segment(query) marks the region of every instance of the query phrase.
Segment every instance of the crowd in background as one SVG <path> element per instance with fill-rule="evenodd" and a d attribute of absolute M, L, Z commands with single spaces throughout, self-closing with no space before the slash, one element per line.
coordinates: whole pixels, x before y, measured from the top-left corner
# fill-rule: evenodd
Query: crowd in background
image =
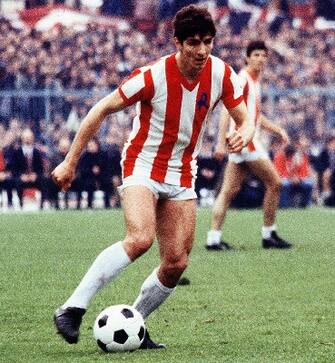
<path fill-rule="evenodd" d="M 154 33 L 144 33 L 133 28 L 123 31 L 92 24 L 84 31 L 76 31 L 70 28 L 58 27 L 44 33 L 33 30 L 13 28 L 8 20 L 0 19 L 0 91 L 22 91 L 21 97 L 0 96 L 0 147 L 3 163 L 0 157 L 0 188 L 7 187 L 5 174 L 8 167 L 9 185 L 17 190 L 19 196 L 24 183 L 20 175 L 9 169 L 14 167 L 13 154 L 21 147 L 22 131 L 27 128 L 33 130 L 34 144 L 41 154 L 43 167 L 42 176 L 47 179 L 48 187 L 42 190 L 43 197 L 57 206 L 48 176 L 61 145 L 71 140 L 81 121 L 91 106 L 105 94 L 113 90 L 131 71 L 175 50 L 171 37 L 170 20 L 161 21 Z M 263 110 L 274 122 L 282 125 L 297 142 L 292 147 L 294 151 L 307 156 L 308 167 L 305 176 L 317 180 L 301 199 L 301 207 L 310 204 L 311 200 L 320 200 L 322 194 L 329 198 L 334 179 L 330 170 L 334 172 L 334 142 L 331 136 L 335 129 L 335 99 L 334 90 L 328 93 L 314 92 L 313 87 L 320 87 L 324 90 L 331 90 L 335 82 L 335 34 L 334 30 L 317 30 L 311 27 L 295 28 L 289 18 L 274 22 L 266 22 L 261 19 L 244 27 L 233 27 L 230 17 L 222 16 L 217 19 L 217 35 L 213 53 L 232 65 L 237 72 L 244 66 L 244 50 L 250 39 L 264 39 L 270 48 L 269 59 L 263 78 L 264 91 Z M 104 206 L 109 207 L 120 177 L 119 162 L 120 152 L 129 134 L 134 114 L 134 107 L 108 117 L 100 131 L 98 149 L 109 161 L 103 165 L 113 165 L 113 172 L 106 177 L 113 181 L 111 188 L 105 191 L 110 197 Z M 216 140 L 218 123 L 216 114 L 209 122 L 202 153 L 199 159 L 200 169 L 197 190 L 215 190 L 223 164 L 213 160 L 212 153 Z M 91 185 L 75 185 L 79 201 L 82 190 L 105 189 L 105 182 L 93 175 Z M 44 97 L 32 95 L 34 91 L 47 89 L 59 92 L 50 99 L 49 120 L 47 121 Z M 277 152 L 283 152 L 285 158 L 292 158 L 294 154 L 269 137 L 268 142 L 274 158 Z M 83 162 L 78 176 L 83 175 L 85 167 Z M 290 166 L 282 175 L 287 180 Z M 114 199 L 111 206 L 118 205 L 119 201 Z M 83 91 L 85 96 L 79 96 L 77 91 Z M 35 183 L 41 190 L 40 183 Z"/>
<path fill-rule="evenodd" d="M 151 15 L 152 20 L 156 17 L 160 20 L 174 15 L 179 9 L 192 3 L 206 3 L 212 6 L 236 8 L 256 7 L 265 8 L 272 5 L 272 3 L 277 3 L 276 5 L 286 16 L 290 16 L 296 7 L 308 6 L 313 5 L 315 15 L 324 17 L 335 20 L 335 3 L 331 0 L 321 0 L 317 1 L 311 0 L 146 0 L 145 2 L 142 0 L 24 0 L 25 7 L 28 8 L 51 5 L 67 5 L 79 9 L 90 7 L 99 7 L 99 11 L 105 15 L 113 15 L 125 17 L 134 17 L 140 14 L 144 3 L 154 9 L 155 13 Z"/>

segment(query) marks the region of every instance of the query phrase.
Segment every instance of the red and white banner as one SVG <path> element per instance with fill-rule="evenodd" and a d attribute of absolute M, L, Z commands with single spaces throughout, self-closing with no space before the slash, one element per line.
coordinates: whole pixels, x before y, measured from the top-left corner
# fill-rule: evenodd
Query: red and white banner
<path fill-rule="evenodd" d="M 86 29 L 89 24 L 98 24 L 106 27 L 111 27 L 120 30 L 128 30 L 130 26 L 127 20 L 116 17 L 112 17 L 102 16 L 96 13 L 79 10 L 64 6 L 46 6 L 21 10 L 16 13 L 4 14 L 14 25 L 12 26 L 33 28 L 40 31 L 46 31 L 52 29 L 53 27 L 61 25 L 67 27 L 71 27 L 80 30 Z"/>

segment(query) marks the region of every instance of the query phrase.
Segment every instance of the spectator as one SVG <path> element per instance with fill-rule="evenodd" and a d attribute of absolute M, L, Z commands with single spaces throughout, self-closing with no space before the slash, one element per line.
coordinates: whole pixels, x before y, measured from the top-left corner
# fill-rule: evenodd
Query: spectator
<path fill-rule="evenodd" d="M 4 125 L 0 124 L 0 194 L 4 189 L 7 194 L 7 207 L 11 208 L 13 205 L 13 196 L 12 191 L 13 187 L 13 183 L 9 169 L 8 150 L 10 149 L 10 145 L 12 141 L 8 136 L 7 131 Z M 1 197 L 2 206 L 4 203 Z"/>
<path fill-rule="evenodd" d="M 97 138 L 93 138 L 88 142 L 86 150 L 81 157 L 78 168 L 80 177 L 82 191 L 87 191 L 88 195 L 88 208 L 93 208 L 93 201 L 94 191 L 101 190 L 104 192 L 104 204 L 105 208 L 111 208 L 110 201 L 112 193 L 112 185 L 108 157 L 107 153 L 101 150 L 100 144 Z"/>
<path fill-rule="evenodd" d="M 43 157 L 39 149 L 35 145 L 34 135 L 31 129 L 27 128 L 23 130 L 21 137 L 21 145 L 12 148 L 10 154 L 10 169 L 18 196 L 21 208 L 23 205 L 23 193 L 26 188 L 36 188 L 41 191 L 40 209 L 43 209 L 43 204 L 46 197 L 46 181 L 44 175 Z"/>
<path fill-rule="evenodd" d="M 308 156 L 305 149 L 302 141 L 298 138 L 292 140 L 292 144 L 288 145 L 282 150 L 276 153 L 274 157 L 274 164 L 280 175 L 282 182 L 282 186 L 279 206 L 282 208 L 293 207 L 301 207 L 305 208 L 311 204 L 314 182 Z"/>
<path fill-rule="evenodd" d="M 69 150 L 71 142 L 68 137 L 62 137 L 59 141 L 58 150 L 54 152 L 50 159 L 50 170 L 53 170 L 59 163 L 63 161 L 65 157 Z M 60 209 L 59 200 L 59 195 L 60 189 L 50 176 L 48 178 L 48 192 L 49 200 L 52 206 L 54 206 L 57 210 Z M 77 201 L 76 208 L 80 210 L 81 194 L 80 182 L 78 178 L 75 178 L 71 186 L 70 191 L 64 192 L 64 206 L 66 210 L 69 206 L 69 192 L 75 192 L 76 196 L 77 196 L 76 201 Z"/>
<path fill-rule="evenodd" d="M 102 149 L 107 153 L 109 166 L 108 167 L 110 171 L 112 187 L 111 207 L 121 207 L 120 197 L 117 189 L 121 184 L 121 152 L 124 142 L 125 137 L 122 134 L 117 128 L 111 128 L 107 136 L 106 141 Z"/>
<path fill-rule="evenodd" d="M 319 158 L 320 160 L 320 164 L 324 166 L 324 169 L 322 175 L 322 201 L 324 201 L 324 204 L 330 206 L 335 206 L 335 133 L 329 137 L 326 148 L 322 151 Z"/>
<path fill-rule="evenodd" d="M 8 169 L 8 163 L 6 160 L 5 153 L 4 149 L 2 149 L 0 144 L 0 193 L 4 190 L 6 191 L 7 195 L 7 207 L 12 209 L 13 205 L 13 197 L 12 190 L 14 187 L 13 180 L 12 180 L 10 171 Z M 1 197 L 1 201 L 3 205 L 3 201 Z"/>

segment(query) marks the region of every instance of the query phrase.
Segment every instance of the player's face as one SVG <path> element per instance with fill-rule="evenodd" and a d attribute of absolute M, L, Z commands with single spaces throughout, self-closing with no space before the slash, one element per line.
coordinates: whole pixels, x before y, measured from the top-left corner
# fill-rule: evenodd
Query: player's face
<path fill-rule="evenodd" d="M 213 37 L 209 35 L 202 37 L 196 35 L 193 37 L 189 37 L 182 43 L 177 42 L 178 49 L 185 63 L 196 72 L 200 72 L 204 67 L 213 47 Z"/>
<path fill-rule="evenodd" d="M 247 62 L 248 66 L 254 70 L 259 72 L 262 71 L 266 63 L 268 55 L 267 56 L 267 51 L 263 50 L 253 50 L 250 55 L 251 56 L 247 57 Z"/>

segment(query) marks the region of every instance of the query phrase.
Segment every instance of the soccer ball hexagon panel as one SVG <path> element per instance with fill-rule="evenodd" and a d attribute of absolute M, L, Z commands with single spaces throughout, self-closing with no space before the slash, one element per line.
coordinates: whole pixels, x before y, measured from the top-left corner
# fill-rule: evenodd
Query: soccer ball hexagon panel
<path fill-rule="evenodd" d="M 136 309 L 131 306 L 122 304 L 123 305 L 116 305 L 108 307 L 101 312 L 96 319 L 93 330 L 94 337 L 99 347 L 106 352 L 111 352 L 130 351 L 138 349 L 143 341 L 145 333 L 145 324 L 142 316 Z"/>

